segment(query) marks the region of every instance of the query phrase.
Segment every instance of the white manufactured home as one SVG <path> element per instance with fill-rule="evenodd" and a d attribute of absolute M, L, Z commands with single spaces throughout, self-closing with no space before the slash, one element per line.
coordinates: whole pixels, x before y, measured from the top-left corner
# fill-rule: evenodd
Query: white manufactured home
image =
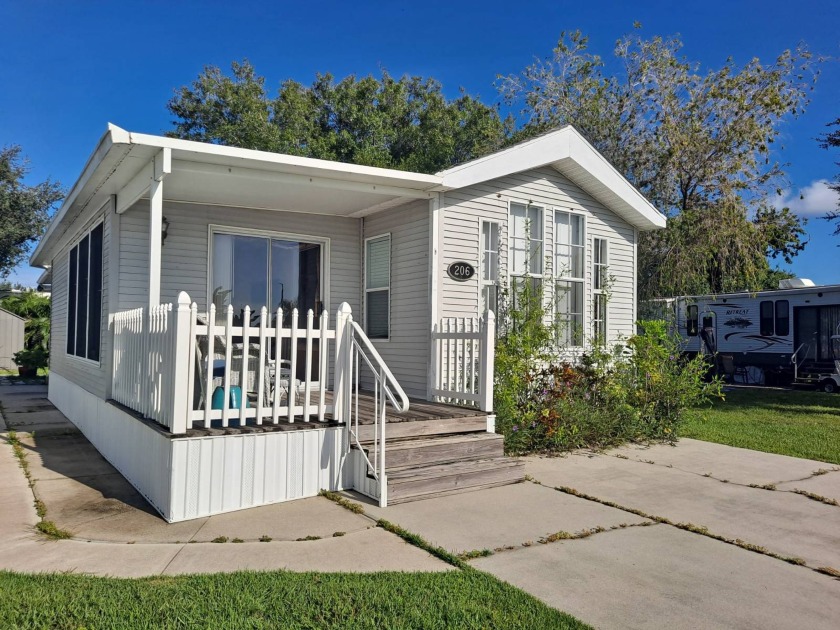
<path fill-rule="evenodd" d="M 543 283 L 557 319 L 569 324 L 565 346 L 582 348 L 593 335 L 615 338 L 632 335 L 636 309 L 636 247 L 639 231 L 663 228 L 666 219 L 570 126 L 432 176 L 137 134 L 110 125 L 31 258 L 32 265 L 50 269 L 54 307 L 49 398 L 169 522 L 318 494 L 321 489 L 355 489 L 384 504 L 522 480 L 521 463 L 503 457 L 501 438 L 493 433 L 494 313 L 501 285 L 521 277 Z M 609 296 L 599 281 L 609 269 Z"/>
<path fill-rule="evenodd" d="M 789 383 L 794 377 L 794 373 L 812 368 L 819 374 L 821 370 L 834 371 L 834 361 L 840 357 L 835 340 L 840 333 L 840 285 L 815 286 L 811 281 L 801 279 L 781 280 L 779 289 L 751 293 L 745 292 L 698 296 L 687 296 L 661 302 L 675 309 L 677 330 L 682 338 L 684 350 L 689 354 L 719 355 L 726 358 L 727 363 L 739 371 L 739 377 L 752 382 L 773 384 L 778 379 Z M 833 385 L 824 378 L 814 384 Z"/>

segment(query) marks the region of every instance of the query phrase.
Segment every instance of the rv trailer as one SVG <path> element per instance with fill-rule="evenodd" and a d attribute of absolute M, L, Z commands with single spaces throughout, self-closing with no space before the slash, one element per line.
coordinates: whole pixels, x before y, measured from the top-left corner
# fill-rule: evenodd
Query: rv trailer
<path fill-rule="evenodd" d="M 816 286 L 807 279 L 781 280 L 779 289 L 750 293 L 746 292 L 676 298 L 674 305 L 676 329 L 682 338 L 684 351 L 691 356 L 698 354 L 714 356 L 739 374 L 753 382 L 816 386 L 828 391 L 840 390 L 840 285 Z"/>

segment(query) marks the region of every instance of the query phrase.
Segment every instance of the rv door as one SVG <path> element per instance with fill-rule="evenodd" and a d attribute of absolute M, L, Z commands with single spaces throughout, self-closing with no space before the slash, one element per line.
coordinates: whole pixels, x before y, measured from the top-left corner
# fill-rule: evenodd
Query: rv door
<path fill-rule="evenodd" d="M 717 352 L 717 330 L 716 313 L 712 311 L 705 311 L 700 316 L 700 328 L 699 335 L 701 340 L 700 349 L 700 353 L 706 355 L 715 355 Z"/>

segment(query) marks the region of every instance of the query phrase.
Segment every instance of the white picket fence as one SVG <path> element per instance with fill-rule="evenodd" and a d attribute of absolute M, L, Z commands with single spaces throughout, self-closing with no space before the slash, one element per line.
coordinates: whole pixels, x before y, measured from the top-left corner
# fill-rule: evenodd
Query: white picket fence
<path fill-rule="evenodd" d="M 493 370 L 495 355 L 495 315 L 489 310 L 483 318 L 444 318 L 432 329 L 431 393 L 440 402 L 474 405 L 483 411 L 493 411 Z"/>
<path fill-rule="evenodd" d="M 330 343 L 336 340 L 336 330 L 329 328 L 329 314 L 322 312 L 316 329 L 313 310 L 307 311 L 305 327 L 299 327 L 299 312 L 295 309 L 285 321 L 281 309 L 271 315 L 264 306 L 259 312 L 257 324 L 252 324 L 251 309 L 245 307 L 241 325 L 234 326 L 233 306 L 226 307 L 223 323 L 216 323 L 216 308 L 212 304 L 206 317 L 200 316 L 186 293 L 182 292 L 177 305 L 168 304 L 116 313 L 113 318 L 114 348 L 112 396 L 116 401 L 179 434 L 184 433 L 197 420 L 203 427 L 243 425 L 250 419 L 255 424 L 319 420 L 323 421 L 334 409 L 326 400 L 326 387 L 329 377 Z M 304 379 L 296 379 L 299 366 L 303 366 Z"/>

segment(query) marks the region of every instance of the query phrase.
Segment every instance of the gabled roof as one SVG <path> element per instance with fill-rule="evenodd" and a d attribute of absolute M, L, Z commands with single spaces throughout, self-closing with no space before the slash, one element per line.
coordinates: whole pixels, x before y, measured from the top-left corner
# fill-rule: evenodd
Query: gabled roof
<path fill-rule="evenodd" d="M 71 224 L 105 205 L 111 195 L 119 195 L 144 178 L 152 159 L 164 150 L 171 156 L 171 171 L 163 188 L 165 201 L 312 213 L 332 216 L 361 217 L 417 199 L 431 199 L 440 192 L 461 188 L 526 170 L 551 165 L 629 223 L 644 231 L 664 227 L 666 219 L 571 126 L 561 129 L 433 175 L 329 161 L 130 132 L 110 123 L 29 260 L 31 265 L 43 267 L 51 263 L 50 253 L 65 244 Z"/>
<path fill-rule="evenodd" d="M 547 166 L 553 167 L 589 194 L 632 225 L 642 230 L 650 230 L 666 227 L 666 218 L 570 124 L 560 129 L 523 142 L 506 149 L 437 173 L 443 180 L 443 191 L 467 187 L 515 173 Z"/>

